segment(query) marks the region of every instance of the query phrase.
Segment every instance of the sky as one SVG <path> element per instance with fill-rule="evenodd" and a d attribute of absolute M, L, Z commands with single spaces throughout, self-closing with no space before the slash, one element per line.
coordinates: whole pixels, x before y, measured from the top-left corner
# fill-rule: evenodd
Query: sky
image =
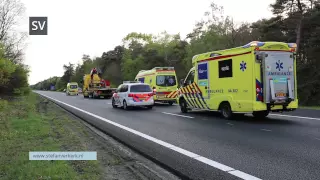
<path fill-rule="evenodd" d="M 80 62 L 83 54 L 88 54 L 90 57 L 101 56 L 103 52 L 111 50 L 116 46 L 121 44 L 122 39 L 130 32 L 136 32 L 157 34 L 165 30 L 171 34 L 180 33 L 182 37 L 191 32 L 197 21 L 204 17 L 204 12 L 210 9 L 209 7 L 212 2 L 224 7 L 224 13 L 234 18 L 235 22 L 253 22 L 263 18 L 268 18 L 272 16 L 269 6 L 274 0 L 184 0 L 89 0 L 22 0 L 26 10 L 24 18 L 20 22 L 19 30 L 28 32 L 29 20 L 29 16 L 44 16 L 48 17 L 48 36 L 28 36 L 26 43 L 25 54 L 25 63 L 30 66 L 31 72 L 29 76 L 29 83 L 34 84 L 50 77 L 63 75 L 63 65 L 69 62 L 74 63 Z"/>

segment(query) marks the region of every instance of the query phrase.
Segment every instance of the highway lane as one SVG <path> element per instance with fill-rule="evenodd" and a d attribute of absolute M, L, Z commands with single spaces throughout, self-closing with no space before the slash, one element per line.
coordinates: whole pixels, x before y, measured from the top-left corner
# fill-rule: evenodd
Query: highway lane
<path fill-rule="evenodd" d="M 85 99 L 81 96 L 74 97 L 66 96 L 62 93 L 48 92 L 39 92 L 48 96 L 85 110 L 159 139 L 226 165 L 263 179 L 318 179 L 320 166 L 320 121 L 308 119 L 272 116 L 266 120 L 254 121 L 249 117 L 236 120 L 227 121 L 220 118 L 215 113 L 195 113 L 181 114 L 177 106 L 172 106 L 160 105 L 151 110 L 138 109 L 129 111 L 125 111 L 121 109 L 112 109 L 110 100 L 99 100 Z M 175 116 L 177 115 L 183 115 L 188 117 Z M 192 169 L 192 164 L 188 168 Z"/>

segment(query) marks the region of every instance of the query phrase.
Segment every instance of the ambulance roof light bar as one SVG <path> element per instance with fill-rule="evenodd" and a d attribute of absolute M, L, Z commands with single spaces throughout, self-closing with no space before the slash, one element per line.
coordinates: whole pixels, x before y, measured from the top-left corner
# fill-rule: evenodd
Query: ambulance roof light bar
<path fill-rule="evenodd" d="M 155 67 L 152 69 L 157 70 L 174 70 L 174 67 Z"/>
<path fill-rule="evenodd" d="M 297 44 L 295 43 L 287 43 L 289 48 L 297 48 Z"/>
<path fill-rule="evenodd" d="M 256 47 L 260 47 L 264 45 L 266 43 L 258 41 L 257 41 L 253 41 L 249 43 L 241 47 L 244 47 L 242 48 Z"/>
<path fill-rule="evenodd" d="M 194 64 L 198 56 L 199 55 L 194 55 L 192 58 L 192 64 Z"/>

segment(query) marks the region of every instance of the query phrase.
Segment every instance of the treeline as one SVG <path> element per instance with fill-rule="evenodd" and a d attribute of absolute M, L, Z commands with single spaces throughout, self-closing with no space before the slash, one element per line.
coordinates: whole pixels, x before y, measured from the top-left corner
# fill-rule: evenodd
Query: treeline
<path fill-rule="evenodd" d="M 0 0 L 0 99 L 1 96 L 20 95 L 24 95 L 30 92 L 28 81 L 28 75 L 29 71 L 27 66 L 23 64 L 23 43 L 26 37 L 27 37 L 25 33 L 20 33 L 16 32 L 14 28 L 17 24 L 25 11 L 24 6 L 19 1 L 13 0 Z"/>
<path fill-rule="evenodd" d="M 256 40 L 261 41 L 271 41 L 294 42 L 298 44 L 297 60 L 298 66 L 298 86 L 300 103 L 304 105 L 320 105 L 320 99 L 320 9 L 319 0 L 277 0 L 271 5 L 274 17 L 267 19 L 263 19 L 253 23 L 249 23 L 235 24 L 232 18 L 223 15 L 223 8 L 213 3 L 205 14 L 204 19 L 198 22 L 191 33 L 190 32 L 184 40 L 177 34 L 171 35 L 165 32 L 157 35 L 138 33 L 134 32 L 129 34 L 123 39 L 123 43 L 112 50 L 103 53 L 101 57 L 91 58 L 87 55 L 83 55 L 82 60 L 82 64 L 68 64 L 64 65 L 65 72 L 62 77 L 56 77 L 40 82 L 32 87 L 36 89 L 49 89 L 51 85 L 55 85 L 57 89 L 64 89 L 67 82 L 72 81 L 80 82 L 84 74 L 90 72 L 91 68 L 96 67 L 100 68 L 103 73 L 103 77 L 110 80 L 114 86 L 118 85 L 124 80 L 133 80 L 138 71 L 144 69 L 149 69 L 156 66 L 174 66 L 179 79 L 184 78 L 191 66 L 191 60 L 194 55 L 210 51 L 230 48 L 240 46 Z"/>

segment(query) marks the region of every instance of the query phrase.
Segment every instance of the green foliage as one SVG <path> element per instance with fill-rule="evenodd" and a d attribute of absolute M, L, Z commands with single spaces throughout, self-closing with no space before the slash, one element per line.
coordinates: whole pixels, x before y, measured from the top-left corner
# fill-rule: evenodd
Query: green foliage
<path fill-rule="evenodd" d="M 13 95 L 24 95 L 29 94 L 30 90 L 28 82 L 28 74 L 29 72 L 28 67 L 22 64 L 16 64 L 11 60 L 5 57 L 5 52 L 2 47 L 4 46 L 0 46 L 0 94 Z"/>
<path fill-rule="evenodd" d="M 87 55 L 83 55 L 82 63 L 75 66 L 70 63 L 64 66 L 65 72 L 59 82 L 61 87 L 71 80 L 80 83 L 84 74 L 90 73 L 91 68 L 96 67 L 102 71 L 103 78 L 110 80 L 113 86 L 118 86 L 122 81 L 134 79 L 139 70 L 148 69 L 157 66 L 174 66 L 179 79 L 184 78 L 191 67 L 191 60 L 194 55 L 215 50 L 225 49 L 240 46 L 256 40 L 261 41 L 271 41 L 294 42 L 298 44 L 297 62 L 298 66 L 298 89 L 300 102 L 305 105 L 320 105 L 320 62 L 320 50 L 319 46 L 320 42 L 320 9 L 319 0 L 310 1 L 294 0 L 276 0 L 276 2 L 270 5 L 275 16 L 269 19 L 262 19 L 250 24 L 249 23 L 235 24 L 232 18 L 224 15 L 223 8 L 213 3 L 205 14 L 204 20 L 199 21 L 185 39 L 181 38 L 180 34 L 169 34 L 164 31 L 157 35 L 134 32 L 130 33 L 122 40 L 123 44 L 115 47 L 114 49 L 103 53 L 101 57 L 91 58 Z M 47 88 L 47 84 L 48 80 L 39 83 L 36 89 Z"/>

